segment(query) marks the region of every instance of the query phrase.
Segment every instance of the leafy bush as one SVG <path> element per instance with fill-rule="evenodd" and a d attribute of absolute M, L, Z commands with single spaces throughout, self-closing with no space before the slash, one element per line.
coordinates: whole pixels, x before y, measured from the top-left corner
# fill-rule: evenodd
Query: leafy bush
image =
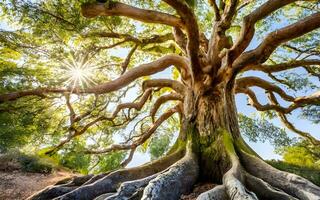
<path fill-rule="evenodd" d="M 53 171 L 54 165 L 46 159 L 33 155 L 27 155 L 15 150 L 13 150 L 9 152 L 0 156 L 0 170 L 9 171 L 17 170 L 21 170 L 25 172 L 42 173 L 50 173 Z"/>
<path fill-rule="evenodd" d="M 318 168 L 320 171 L 320 148 L 317 146 L 312 145 L 307 141 L 303 140 L 296 143 L 286 147 L 284 147 L 280 149 L 280 153 L 281 153 L 285 162 L 288 163 L 299 166 L 306 167 Z"/>
<path fill-rule="evenodd" d="M 22 170 L 26 172 L 41 173 L 51 173 L 53 170 L 53 165 L 49 163 L 46 163 L 45 160 L 38 158 L 39 157 L 29 155 L 21 154 L 21 156 L 19 156 L 18 160 L 22 167 Z"/>

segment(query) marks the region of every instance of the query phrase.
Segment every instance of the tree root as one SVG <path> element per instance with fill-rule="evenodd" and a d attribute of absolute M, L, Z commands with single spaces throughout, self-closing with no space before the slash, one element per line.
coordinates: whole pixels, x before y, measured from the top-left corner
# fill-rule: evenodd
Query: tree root
<path fill-rule="evenodd" d="M 223 183 L 226 189 L 226 191 L 228 195 L 231 200 L 258 200 L 257 196 L 252 192 L 246 189 L 246 188 L 243 183 L 242 185 L 243 179 L 243 171 L 238 157 L 234 148 L 233 141 L 230 134 L 226 131 L 223 136 L 223 139 L 224 143 L 227 153 L 230 158 L 232 165 L 231 169 L 228 171 L 226 173 L 223 177 Z"/>
<path fill-rule="evenodd" d="M 301 200 L 320 200 L 320 188 L 309 181 L 297 175 L 286 172 L 281 171 L 269 165 L 260 159 L 246 153 L 240 150 L 240 154 L 241 158 L 246 169 L 251 174 L 259 178 L 273 186 L 282 190 L 286 193 L 295 197 Z"/>
<path fill-rule="evenodd" d="M 73 190 L 77 188 L 78 187 L 68 187 L 57 185 L 59 186 L 51 186 L 47 187 L 44 189 L 34 194 L 27 199 L 28 200 L 45 200 L 52 199 L 58 196 L 60 196 L 72 191 Z"/>
<path fill-rule="evenodd" d="M 258 195 L 259 199 L 268 199 L 287 200 L 298 200 L 298 199 L 293 197 L 278 189 L 273 187 L 261 179 L 258 178 L 253 176 L 248 173 L 245 173 L 246 184 L 250 190 L 251 190 L 256 194 Z"/>
<path fill-rule="evenodd" d="M 108 200 L 115 200 L 132 199 L 136 194 L 137 196 L 137 192 L 141 192 L 149 183 L 152 180 L 158 176 L 160 174 L 155 174 L 145 178 L 137 180 L 125 182 L 121 184 L 119 188 L 117 193 L 105 199 Z"/>
<path fill-rule="evenodd" d="M 115 194 L 116 193 L 105 193 L 107 194 L 103 194 L 95 198 L 94 200 L 104 200 L 109 197 Z"/>
<path fill-rule="evenodd" d="M 88 185 L 95 182 L 96 181 L 108 175 L 110 173 L 104 173 L 100 174 L 92 176 L 92 178 L 91 178 L 82 185 Z"/>
<path fill-rule="evenodd" d="M 229 198 L 226 192 L 226 190 L 225 186 L 221 185 L 219 185 L 210 190 L 205 192 L 198 196 L 196 200 L 229 200 Z"/>
<path fill-rule="evenodd" d="M 180 160 L 163 173 L 162 173 L 150 182 L 144 190 L 143 195 L 141 199 L 144 200 L 174 200 L 178 199 L 183 194 L 187 192 L 192 188 L 196 181 L 198 177 L 199 172 L 199 168 L 196 155 L 192 152 L 191 148 L 188 148 L 186 155 Z"/>
<path fill-rule="evenodd" d="M 223 182 L 226 188 L 227 193 L 231 200 L 258 200 L 257 196 L 252 192 L 248 190 L 247 189 L 239 178 L 238 179 L 236 173 L 237 175 L 239 169 L 233 168 L 232 168 L 224 175 L 223 180 Z"/>
<path fill-rule="evenodd" d="M 87 177 L 86 179 L 82 179 L 86 181 L 81 181 L 82 184 L 71 187 L 69 182 L 68 186 L 62 185 L 58 185 L 49 187 L 28 198 L 31 200 L 58 199 L 71 199 L 84 200 L 93 199 L 98 196 L 107 193 L 115 193 L 119 185 L 124 182 L 129 181 L 135 180 L 150 176 L 164 170 L 181 158 L 184 154 L 184 148 L 180 148 L 171 154 L 159 159 L 159 160 L 137 167 L 133 168 L 117 170 L 117 171 L 106 174 L 99 175 Z"/>

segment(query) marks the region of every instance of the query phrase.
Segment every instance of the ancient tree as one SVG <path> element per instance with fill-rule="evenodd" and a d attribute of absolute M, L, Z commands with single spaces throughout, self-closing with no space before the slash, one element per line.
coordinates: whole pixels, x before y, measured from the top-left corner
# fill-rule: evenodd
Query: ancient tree
<path fill-rule="evenodd" d="M 319 3 L 315 1 L 282 0 L 250 1 L 227 0 L 200 2 L 177 0 L 164 0 L 160 2 L 129 3 L 112 1 L 83 3 L 78 11 L 87 20 L 104 20 L 117 16 L 139 22 L 143 24 L 151 24 L 161 28 L 165 34 L 152 34 L 148 37 L 140 38 L 127 32 L 99 31 L 101 27 L 97 26 L 86 32 L 82 37 L 91 37 L 113 39 L 116 43 L 106 46 L 90 46 L 87 54 L 81 54 L 85 63 L 87 58 L 100 51 L 124 45 L 130 50 L 125 60 L 121 61 L 121 72 L 117 78 L 83 87 L 41 87 L 1 94 L 0 102 L 8 104 L 29 96 L 38 96 L 44 100 L 54 94 L 63 94 L 70 114 L 70 127 L 67 139 L 56 145 L 49 154 L 60 148 L 74 138 L 80 136 L 92 126 L 102 121 L 112 121 L 124 110 L 140 110 L 149 103 L 152 125 L 138 135 L 130 136 L 126 142 L 119 144 L 113 144 L 103 149 L 87 149 L 86 153 L 95 154 L 122 151 L 130 152 L 123 166 L 129 162 L 136 148 L 145 143 L 156 131 L 159 126 L 173 115 L 178 112 L 180 132 L 175 143 L 166 155 L 157 160 L 135 168 L 126 168 L 96 176 L 91 175 L 75 178 L 69 182 L 49 187 L 35 195 L 30 199 L 93 199 L 99 196 L 103 199 L 178 199 L 181 195 L 189 192 L 197 181 L 210 181 L 221 185 L 200 195 L 197 199 L 293 199 L 314 200 L 320 198 L 320 188 L 302 177 L 275 169 L 266 163 L 246 144 L 241 135 L 239 129 L 235 95 L 241 93 L 248 96 L 248 103 L 259 111 L 271 111 L 276 113 L 284 125 L 314 146 L 320 145 L 320 141 L 307 132 L 299 130 L 288 120 L 288 115 L 295 110 L 320 103 L 320 93 L 316 92 L 310 95 L 298 96 L 291 94 L 281 86 L 289 83 L 276 77 L 276 73 L 299 68 L 308 72 L 312 77 L 319 77 L 319 34 L 320 20 Z M 109 116 L 102 115 L 87 123 L 75 128 L 71 126 L 91 114 L 90 110 L 80 115 L 75 112 L 70 101 L 70 95 L 102 95 L 123 89 L 135 82 L 151 75 L 140 84 L 142 93 L 136 101 L 119 104 Z M 146 52 L 151 50 L 144 47 L 150 44 L 156 45 L 172 41 L 176 50 L 170 53 L 160 52 L 153 61 L 136 66 L 130 66 L 131 59 L 137 51 Z M 259 23 L 286 9 L 296 9 L 302 10 L 292 22 L 276 25 L 276 20 L 265 30 L 266 34 L 259 42 L 255 37 Z M 179 74 L 175 79 L 156 78 L 156 74 L 173 66 Z M 275 59 L 281 48 L 299 56 L 293 58 L 289 56 L 285 59 Z M 255 93 L 254 86 L 264 90 L 268 103 L 262 103 Z M 253 75 L 242 75 L 249 71 L 257 71 L 265 73 L 272 81 Z M 172 101 L 177 103 L 160 115 L 159 111 L 162 105 Z M 166 93 L 159 97 L 151 104 L 150 99 L 154 94 L 166 87 Z M 57 15 L 49 14 L 49 18 L 56 18 L 57 23 L 71 23 Z M 203 23 L 205 10 L 212 14 L 209 23 Z M 282 15 L 281 20 L 285 21 L 287 15 Z M 134 120 L 130 115 L 126 120 Z M 250 46 L 253 41 L 258 44 Z M 309 49 L 311 40 L 313 46 Z"/>

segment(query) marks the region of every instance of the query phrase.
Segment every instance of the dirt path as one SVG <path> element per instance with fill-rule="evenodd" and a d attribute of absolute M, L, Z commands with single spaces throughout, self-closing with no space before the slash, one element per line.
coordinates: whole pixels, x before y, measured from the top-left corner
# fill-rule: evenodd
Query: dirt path
<path fill-rule="evenodd" d="M 53 184 L 62 179 L 72 176 L 73 174 L 63 171 L 58 171 L 51 174 L 27 173 L 19 171 L 6 172 L 0 171 L 0 200 L 20 200 L 25 199 L 34 193 L 48 186 Z"/>

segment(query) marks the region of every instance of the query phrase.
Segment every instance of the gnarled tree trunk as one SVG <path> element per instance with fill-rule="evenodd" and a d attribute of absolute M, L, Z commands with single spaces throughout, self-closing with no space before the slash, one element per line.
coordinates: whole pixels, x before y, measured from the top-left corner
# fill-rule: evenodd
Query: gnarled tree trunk
<path fill-rule="evenodd" d="M 220 86 L 201 93 L 196 100 L 195 114 L 194 119 L 191 119 L 190 123 L 194 124 L 194 131 L 192 141 L 196 146 L 196 151 L 198 152 L 199 160 L 199 164 L 201 167 L 200 178 L 206 180 L 214 180 L 218 183 L 222 183 L 222 178 L 225 172 L 230 168 L 231 164 L 230 160 L 223 143 L 223 133 L 227 132 L 236 140 L 240 137 L 238 124 L 237 121 L 237 114 L 235 105 L 234 94 L 231 87 L 224 86 Z M 190 105 L 184 105 L 187 107 Z"/>
<path fill-rule="evenodd" d="M 253 199 L 293 199 L 314 200 L 319 199 L 320 189 L 308 181 L 298 176 L 277 170 L 260 160 L 247 144 L 242 139 L 239 131 L 233 86 L 231 82 L 208 88 L 204 91 L 189 89 L 186 95 L 184 105 L 184 114 L 182 118 L 182 126 L 180 136 L 168 155 L 156 162 L 132 169 L 122 170 L 107 174 L 98 180 L 84 182 L 79 185 L 71 184 L 64 184 L 45 189 L 29 199 L 95 199 L 151 199 L 168 199 L 176 200 L 183 194 L 190 192 L 193 185 L 198 181 L 214 182 L 221 185 L 200 195 L 198 200 L 211 199 L 230 199 L 234 200 Z M 281 183 L 274 181 L 271 177 L 276 177 Z M 184 156 L 184 149 L 188 149 Z"/>

